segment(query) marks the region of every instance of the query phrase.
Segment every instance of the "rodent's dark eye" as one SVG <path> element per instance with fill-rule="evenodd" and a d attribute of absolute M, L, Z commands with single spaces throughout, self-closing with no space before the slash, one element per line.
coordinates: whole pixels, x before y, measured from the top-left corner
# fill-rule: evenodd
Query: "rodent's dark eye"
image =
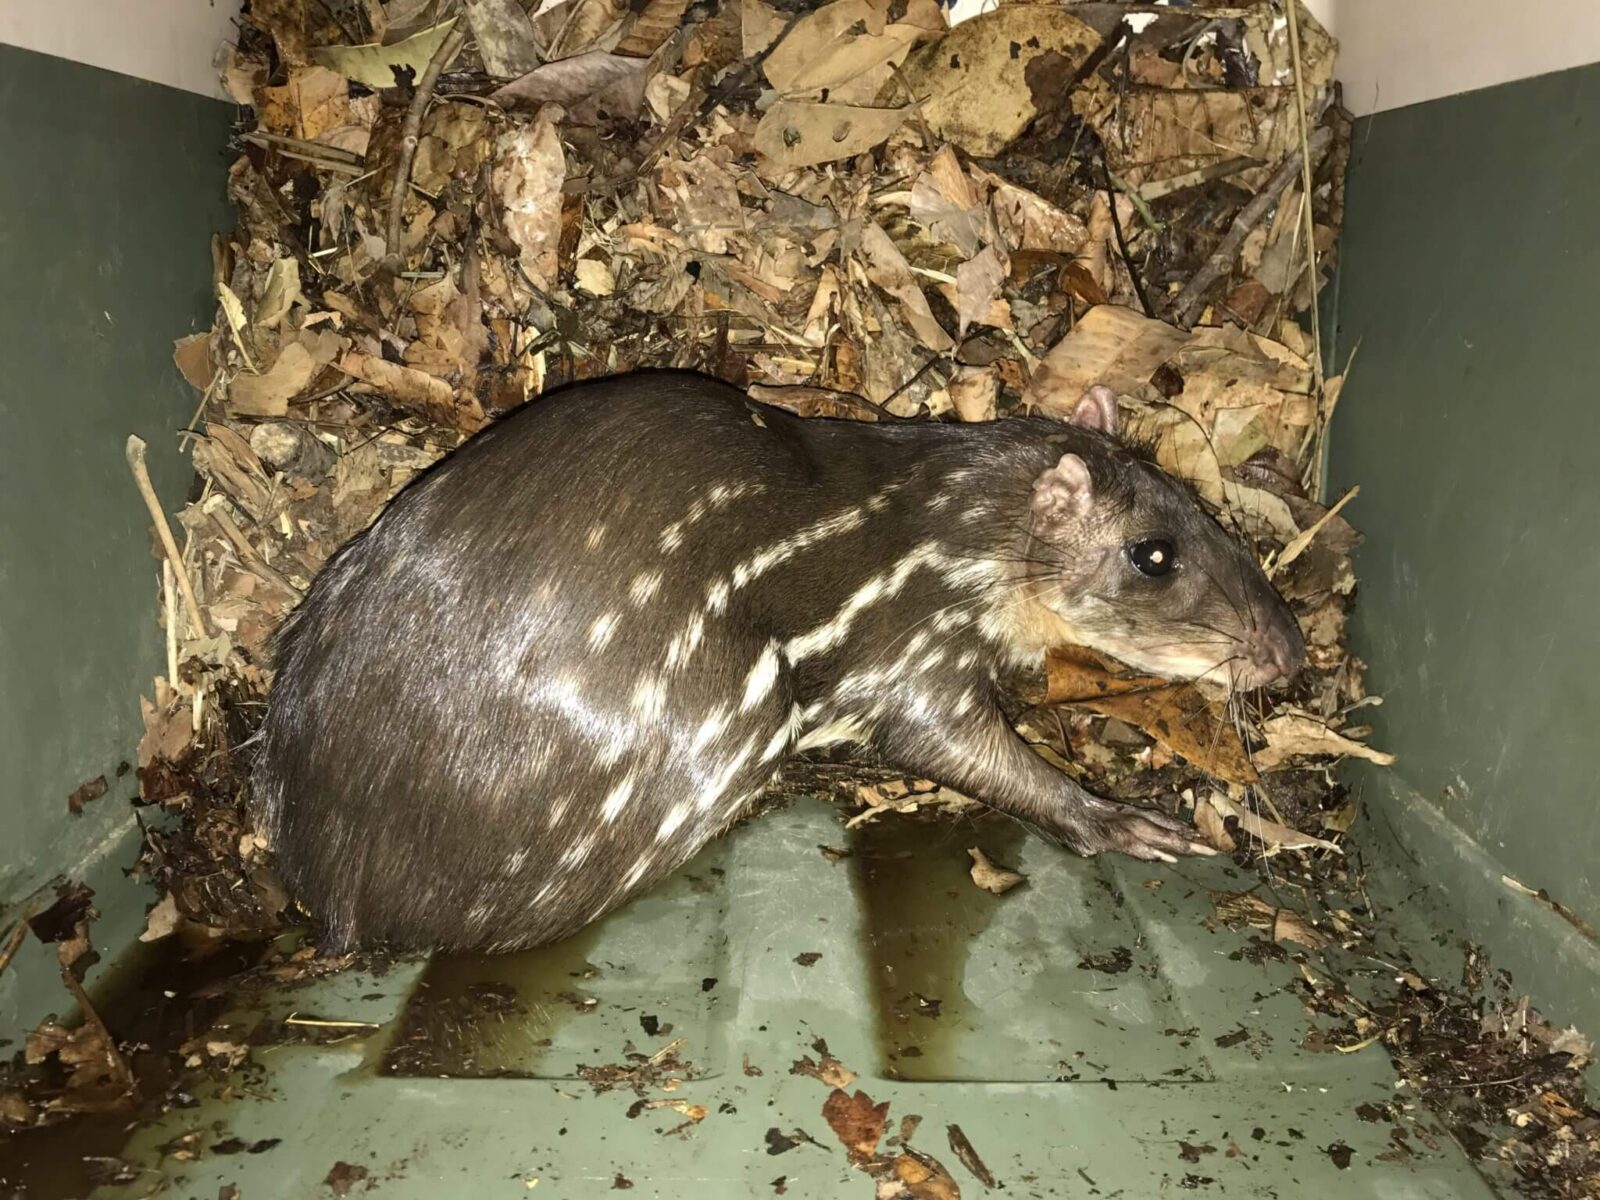
<path fill-rule="evenodd" d="M 1130 561 L 1139 572 L 1150 577 L 1160 577 L 1169 574 L 1176 564 L 1176 549 L 1170 541 L 1162 538 L 1148 538 L 1131 544 L 1127 551 Z"/>

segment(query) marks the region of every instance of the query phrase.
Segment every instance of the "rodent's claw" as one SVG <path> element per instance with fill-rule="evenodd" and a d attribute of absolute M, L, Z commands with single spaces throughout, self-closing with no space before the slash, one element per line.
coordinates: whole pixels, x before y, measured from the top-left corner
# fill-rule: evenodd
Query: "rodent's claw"
<path fill-rule="evenodd" d="M 1086 814 L 1087 819 L 1065 838 L 1069 847 L 1078 853 L 1089 856 L 1108 850 L 1120 852 L 1141 860 L 1175 863 L 1181 855 L 1214 855 L 1218 852 L 1211 847 L 1195 840 L 1193 826 L 1157 810 L 1107 802 Z"/>

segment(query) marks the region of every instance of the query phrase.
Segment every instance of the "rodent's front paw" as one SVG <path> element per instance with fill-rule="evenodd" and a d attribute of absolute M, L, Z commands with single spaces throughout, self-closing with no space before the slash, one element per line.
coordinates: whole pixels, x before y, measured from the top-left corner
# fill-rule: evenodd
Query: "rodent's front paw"
<path fill-rule="evenodd" d="M 1154 809 L 1102 801 L 1075 818 L 1070 829 L 1063 831 L 1063 842 L 1077 854 L 1091 856 L 1108 850 L 1120 852 L 1142 860 L 1175 862 L 1178 855 L 1216 855 L 1215 849 L 1196 839 L 1196 831 L 1188 824 Z"/>

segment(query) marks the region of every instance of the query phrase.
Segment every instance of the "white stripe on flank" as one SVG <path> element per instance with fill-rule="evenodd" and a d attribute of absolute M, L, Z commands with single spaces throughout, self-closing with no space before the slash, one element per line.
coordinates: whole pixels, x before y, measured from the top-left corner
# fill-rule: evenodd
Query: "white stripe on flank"
<path fill-rule="evenodd" d="M 777 682 L 781 666 L 777 642 L 770 641 L 748 674 L 740 712 L 748 712 L 771 693 Z"/>
<path fill-rule="evenodd" d="M 938 557 L 934 544 L 930 542 L 921 544 L 897 562 L 891 572 L 874 576 L 849 597 L 830 621 L 789 641 L 784 647 L 785 657 L 792 663 L 832 649 L 845 639 L 858 615 L 881 600 L 898 594 L 915 571 Z"/>

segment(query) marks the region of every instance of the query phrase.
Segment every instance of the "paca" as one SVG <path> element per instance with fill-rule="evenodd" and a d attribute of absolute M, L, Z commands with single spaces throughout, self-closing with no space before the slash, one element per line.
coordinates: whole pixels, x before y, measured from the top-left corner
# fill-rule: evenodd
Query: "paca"
<path fill-rule="evenodd" d="M 997 704 L 997 680 L 1061 642 L 1089 646 L 1151 673 L 1257 687 L 1294 673 L 1304 656 L 1298 625 L 1245 546 L 1208 516 L 1181 485 L 1118 440 L 1115 397 L 1091 388 L 1069 422 L 1032 418 L 969 424 L 806 421 L 698 375 L 642 373 L 574 386 L 533 403 L 481 433 L 399 495 L 372 526 L 330 560 L 280 635 L 254 790 L 287 883 L 326 928 L 330 950 L 379 943 L 402 947 L 515 949 L 568 935 L 675 869 L 739 816 L 793 753 L 833 743 L 862 742 L 898 769 L 942 783 L 1030 823 L 1081 855 L 1113 850 L 1152 860 L 1208 851 L 1179 820 L 1095 797 L 1034 753 L 1010 729 Z"/>

